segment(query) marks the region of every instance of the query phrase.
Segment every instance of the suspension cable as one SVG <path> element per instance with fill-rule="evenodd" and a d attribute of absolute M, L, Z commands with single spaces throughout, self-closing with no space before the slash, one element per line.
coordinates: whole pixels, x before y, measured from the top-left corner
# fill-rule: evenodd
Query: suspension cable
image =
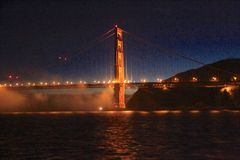
<path fill-rule="evenodd" d="M 109 30 L 96 38 L 86 47 L 82 49 L 81 48 L 81 53 L 83 53 L 87 51 L 99 43 L 100 43 L 112 37 L 115 33 L 109 34 L 114 30 L 112 29 Z M 74 55 L 77 56 L 77 55 L 78 54 Z"/>
<path fill-rule="evenodd" d="M 159 50 L 161 55 L 162 53 L 160 52 L 164 51 L 163 52 L 165 51 L 173 55 L 175 55 L 182 58 L 193 62 L 204 66 L 205 65 L 210 68 L 223 72 L 233 75 L 237 75 L 237 74 L 224 69 L 213 66 L 192 58 L 184 55 L 183 54 L 176 51 L 172 49 L 170 49 L 159 47 L 159 45 L 153 43 L 148 40 L 145 39 L 135 35 L 131 33 L 124 30 L 123 31 L 123 32 L 132 37 L 136 40 L 137 40 L 143 43 L 154 47 Z"/>

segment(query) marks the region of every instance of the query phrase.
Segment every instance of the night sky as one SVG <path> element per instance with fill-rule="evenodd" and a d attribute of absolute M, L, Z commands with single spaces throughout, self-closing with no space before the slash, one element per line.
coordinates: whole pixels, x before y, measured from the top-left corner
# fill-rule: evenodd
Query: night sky
<path fill-rule="evenodd" d="M 114 64 L 110 61 L 113 56 L 113 39 L 110 39 L 105 42 L 98 44 L 91 49 L 83 52 L 83 48 L 87 46 L 97 37 L 111 28 L 116 24 L 125 30 L 162 47 L 170 49 L 208 64 L 209 63 L 226 58 L 240 58 L 240 1 L 221 0 L 213 1 L 195 1 L 139 0 L 135 1 L 125 0 L 115 0 L 111 1 L 99 0 L 79 0 L 72 1 L 68 0 L 64 1 L 58 0 L 45 1 L 35 0 L 8 1 L 1 0 L 0 5 L 0 80 L 6 80 L 10 74 L 18 76 L 20 81 L 52 79 L 64 80 L 71 79 L 76 80 L 83 79 L 85 80 L 104 79 L 104 73 L 108 74 L 107 78 L 111 78 L 112 68 L 105 66 Z M 161 53 L 155 48 L 141 44 L 126 35 L 124 38 L 124 48 L 128 62 L 128 70 L 130 75 L 130 67 L 134 79 L 138 81 L 142 77 L 153 80 L 159 77 L 165 78 L 180 71 L 200 66 L 177 57 L 172 57 L 165 53 Z M 67 61 L 59 60 L 58 57 L 66 57 Z"/>

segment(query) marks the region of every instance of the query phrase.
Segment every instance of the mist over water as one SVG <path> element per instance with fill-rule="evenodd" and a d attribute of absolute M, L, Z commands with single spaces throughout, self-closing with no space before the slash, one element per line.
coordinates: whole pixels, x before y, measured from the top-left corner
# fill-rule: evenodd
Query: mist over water
<path fill-rule="evenodd" d="M 17 92 L 11 91 L 4 88 L 0 88 L 0 106 L 1 110 L 5 108 L 6 109 L 13 109 L 15 107 L 20 107 L 24 105 L 25 105 L 26 101 L 26 97 L 23 95 Z"/>
<path fill-rule="evenodd" d="M 113 90 L 109 88 L 107 89 L 74 89 L 50 90 L 9 90 L 5 88 L 0 88 L 0 112 L 19 111 L 68 111 L 91 110 L 98 110 L 100 106 L 107 110 L 112 109 L 113 103 Z"/>

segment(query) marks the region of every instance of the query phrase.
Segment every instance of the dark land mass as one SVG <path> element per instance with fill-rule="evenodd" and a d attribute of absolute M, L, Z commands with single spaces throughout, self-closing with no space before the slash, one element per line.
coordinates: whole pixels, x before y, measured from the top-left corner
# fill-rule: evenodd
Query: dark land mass
<path fill-rule="evenodd" d="M 127 103 L 128 109 L 141 110 L 148 110 L 169 109 L 212 109 L 217 108 L 240 109 L 240 89 L 238 88 L 227 89 L 223 88 L 216 88 L 194 87 L 176 87 L 174 88 L 165 89 L 153 88 L 140 88 L 131 98 Z"/>
<path fill-rule="evenodd" d="M 215 108 L 240 109 L 240 90 L 239 86 L 221 87 L 213 88 L 186 86 L 182 87 L 181 86 L 177 87 L 164 89 L 162 88 L 140 88 L 130 99 L 127 103 L 128 109 L 139 110 L 147 110 L 170 109 L 213 109 Z M 180 82 L 189 82 L 193 77 L 197 77 L 199 81 L 205 82 L 209 81 L 212 76 L 216 76 L 218 79 L 218 81 L 232 81 L 233 76 L 236 76 L 238 81 L 240 78 L 240 59 L 226 59 L 215 63 L 206 65 L 197 69 L 193 69 L 188 71 L 177 74 L 176 75 L 165 80 L 166 81 L 173 81 L 174 77 L 178 78 Z"/>

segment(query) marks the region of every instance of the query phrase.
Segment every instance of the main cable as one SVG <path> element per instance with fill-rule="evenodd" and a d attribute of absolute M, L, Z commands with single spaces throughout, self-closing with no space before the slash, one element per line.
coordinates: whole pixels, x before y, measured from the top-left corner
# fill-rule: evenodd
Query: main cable
<path fill-rule="evenodd" d="M 170 49 L 164 48 L 159 47 L 159 45 L 153 43 L 145 39 L 135 35 L 131 33 L 124 30 L 123 31 L 123 32 L 132 37 L 136 40 L 140 41 L 145 44 L 150 45 L 158 49 L 160 52 L 160 54 L 162 54 L 161 52 L 164 51 L 165 51 L 173 55 L 175 55 L 182 58 L 193 62 L 199 64 L 203 66 L 206 66 L 213 69 L 223 72 L 233 75 L 237 75 L 237 74 L 220 68 L 216 67 L 210 65 L 200 61 L 184 55 L 173 50 L 170 51 Z"/>

